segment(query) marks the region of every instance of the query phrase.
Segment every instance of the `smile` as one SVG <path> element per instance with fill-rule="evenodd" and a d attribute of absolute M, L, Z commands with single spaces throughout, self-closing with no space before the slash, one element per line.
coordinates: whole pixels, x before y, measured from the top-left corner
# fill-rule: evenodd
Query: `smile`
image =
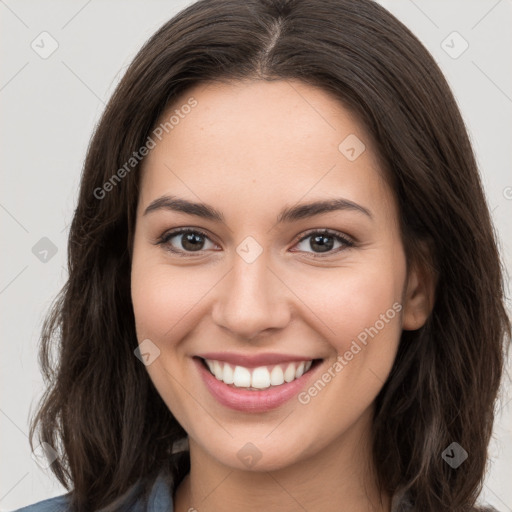
<path fill-rule="evenodd" d="M 221 405 L 238 411 L 249 413 L 262 413 L 276 408 L 295 397 L 304 389 L 323 365 L 324 359 L 310 359 L 303 357 L 286 356 L 274 354 L 251 356 L 244 356 L 225 353 L 211 354 L 192 357 L 203 382 L 210 395 Z"/>
<path fill-rule="evenodd" d="M 299 378 L 311 368 L 313 360 L 297 362 L 290 362 L 284 365 L 260 366 L 252 369 L 242 366 L 234 366 L 226 362 L 207 359 L 203 359 L 212 374 L 219 380 L 234 387 L 255 390 L 266 389 L 272 386 L 280 386 L 293 381 Z"/>

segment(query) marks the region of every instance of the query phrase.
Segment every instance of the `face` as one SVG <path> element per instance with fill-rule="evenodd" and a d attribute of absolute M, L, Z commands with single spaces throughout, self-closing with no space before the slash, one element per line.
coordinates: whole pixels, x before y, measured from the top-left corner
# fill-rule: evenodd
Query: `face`
<path fill-rule="evenodd" d="M 162 119 L 167 120 L 176 108 L 182 114 L 146 157 L 142 172 L 132 260 L 132 297 L 138 339 L 151 354 L 146 368 L 161 397 L 189 435 L 190 441 L 211 459 L 234 468 L 250 468 L 249 457 L 258 458 L 257 469 L 272 470 L 298 462 L 339 444 L 350 433 L 368 431 L 373 403 L 392 367 L 402 328 L 416 328 L 421 316 L 415 308 L 417 278 L 407 270 L 393 194 L 385 181 L 370 140 L 355 117 L 327 92 L 297 81 L 250 81 L 225 84 L 201 84 L 186 92 Z M 331 201 L 332 208 L 306 206 L 312 203 Z"/>

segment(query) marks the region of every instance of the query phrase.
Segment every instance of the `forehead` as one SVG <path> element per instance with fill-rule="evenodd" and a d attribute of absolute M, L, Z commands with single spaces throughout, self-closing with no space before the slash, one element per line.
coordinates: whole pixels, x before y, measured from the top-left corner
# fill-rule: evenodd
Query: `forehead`
<path fill-rule="evenodd" d="M 169 124 L 144 161 L 140 201 L 147 203 L 159 194 L 181 191 L 183 195 L 214 198 L 217 193 L 231 192 L 243 195 L 245 207 L 255 206 L 263 200 L 277 200 L 286 194 L 287 200 L 296 201 L 307 194 L 337 196 L 341 193 L 363 200 L 363 195 L 384 196 L 388 193 L 371 140 L 356 116 L 337 99 L 324 90 L 298 81 L 284 80 L 271 81 L 256 80 L 222 83 L 201 83 L 185 91 L 167 110 L 157 124 L 162 127 L 173 115 L 173 122 Z"/>

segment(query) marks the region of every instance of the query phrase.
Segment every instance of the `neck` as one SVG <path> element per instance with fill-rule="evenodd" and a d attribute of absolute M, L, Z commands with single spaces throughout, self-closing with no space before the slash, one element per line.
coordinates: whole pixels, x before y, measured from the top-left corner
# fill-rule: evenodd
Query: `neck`
<path fill-rule="evenodd" d="M 312 511 L 390 512 L 391 504 L 390 496 L 379 492 L 373 470 L 369 426 L 363 429 L 365 436 L 361 435 L 361 425 L 355 426 L 313 456 L 280 469 L 268 471 L 249 471 L 225 466 L 214 458 L 193 440 L 189 438 L 191 469 L 174 492 L 174 512 L 185 512 L 193 510 L 204 512 L 221 512 L 233 510 L 279 512 L 303 510 Z"/>

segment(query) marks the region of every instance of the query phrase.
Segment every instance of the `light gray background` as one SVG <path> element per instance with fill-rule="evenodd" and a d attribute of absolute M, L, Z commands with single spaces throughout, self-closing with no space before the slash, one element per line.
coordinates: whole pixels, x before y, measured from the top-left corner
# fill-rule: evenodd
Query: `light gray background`
<path fill-rule="evenodd" d="M 48 471 L 42 470 L 31 457 L 28 441 L 28 418 L 43 390 L 37 359 L 38 338 L 43 318 L 52 300 L 66 280 L 66 245 L 68 229 L 75 203 L 82 164 L 89 138 L 106 102 L 137 50 L 154 31 L 190 1 L 95 0 L 57 1 L 0 0 L 0 25 L 2 66 L 0 70 L 1 135 L 2 163 L 0 203 L 0 218 L 2 230 L 2 261 L 0 279 L 1 334 L 0 475 L 0 510 L 5 511 L 65 492 Z M 501 240 L 504 261 L 509 271 L 512 267 L 511 226 L 512 210 L 511 135 L 512 130 L 511 23 L 512 4 L 510 0 L 437 1 L 417 0 L 381 0 L 383 4 L 409 27 L 429 49 L 443 70 L 455 93 L 473 141 L 494 221 Z M 482 498 L 503 512 L 512 510 L 512 395 L 509 385 L 502 395 L 491 451 L 492 459 Z M 58 49 L 45 60 L 30 47 L 45 30 L 58 42 Z M 58 252 L 45 263 L 33 255 L 32 248 L 43 237 L 50 238 Z M 469 45 L 468 49 L 455 59 L 465 43 L 453 31 L 458 32 Z"/>

